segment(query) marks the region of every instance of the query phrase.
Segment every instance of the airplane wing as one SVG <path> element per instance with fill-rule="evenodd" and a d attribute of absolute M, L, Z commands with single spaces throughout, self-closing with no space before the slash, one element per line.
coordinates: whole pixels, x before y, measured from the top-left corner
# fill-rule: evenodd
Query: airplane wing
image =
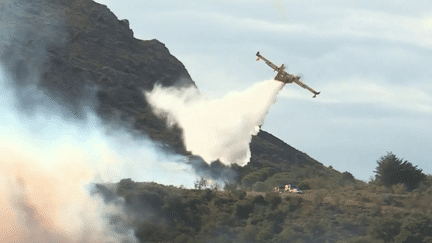
<path fill-rule="evenodd" d="M 256 54 L 257 58 L 256 59 L 257 61 L 262 60 L 269 66 L 273 69 L 278 72 L 274 79 L 285 83 L 291 83 L 293 82 L 299 85 L 299 86 L 308 90 L 314 94 L 313 98 L 315 98 L 321 92 L 318 92 L 308 86 L 302 82 L 300 81 L 300 77 L 291 74 L 286 72 L 284 64 L 283 64 L 279 67 L 271 62 L 267 59 L 262 56 L 258 51 Z"/>
<path fill-rule="evenodd" d="M 293 78 L 293 82 L 299 85 L 299 86 L 308 90 L 314 94 L 313 98 L 316 98 L 317 95 L 321 93 L 319 92 L 318 92 L 308 86 L 299 80 L 299 78 L 295 78 L 294 80 Z"/>

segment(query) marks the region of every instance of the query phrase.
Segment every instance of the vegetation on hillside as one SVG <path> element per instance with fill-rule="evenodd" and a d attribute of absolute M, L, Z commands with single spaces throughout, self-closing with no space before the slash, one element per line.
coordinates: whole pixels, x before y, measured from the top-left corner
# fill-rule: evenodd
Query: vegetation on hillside
<path fill-rule="evenodd" d="M 99 192 L 103 193 L 107 201 L 113 201 L 115 197 L 123 199 L 132 219 L 129 225 L 134 228 L 137 238 L 142 242 L 339 242 L 432 242 L 432 175 L 425 175 L 416 189 L 411 190 L 401 183 L 386 184 L 378 179 L 368 182 L 358 181 L 348 172 L 340 173 L 329 167 L 325 170 L 308 166 L 300 167 L 292 166 L 292 171 L 278 172 L 268 167 L 244 175 L 240 183 L 231 182 L 225 184 L 224 190 L 220 190 L 220 185 L 211 185 L 203 178 L 195 182 L 195 189 L 187 189 L 153 183 L 138 183 L 126 178 L 119 182 L 115 191 L 109 190 L 103 185 L 98 185 Z M 278 193 L 271 190 L 276 184 L 288 182 L 300 184 L 304 194 Z M 380 169 L 384 156 L 378 162 L 376 178 L 387 178 L 389 172 Z"/>

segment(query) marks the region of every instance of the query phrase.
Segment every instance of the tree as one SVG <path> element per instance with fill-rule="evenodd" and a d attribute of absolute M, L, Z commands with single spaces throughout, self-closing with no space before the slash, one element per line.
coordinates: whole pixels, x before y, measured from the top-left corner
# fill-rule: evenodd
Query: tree
<path fill-rule="evenodd" d="M 417 166 L 414 166 L 409 162 L 405 160 L 397 158 L 392 152 L 388 152 L 386 156 L 383 156 L 377 161 L 378 165 L 375 171 L 375 181 L 387 187 L 398 184 L 399 183 L 403 183 L 408 191 L 411 191 L 417 188 L 420 183 L 427 175 L 423 174 L 421 169 L 417 169 Z"/>
<path fill-rule="evenodd" d="M 203 177 L 201 177 L 200 180 L 195 181 L 194 185 L 195 189 L 201 190 L 205 189 L 208 185 L 207 180 Z"/>

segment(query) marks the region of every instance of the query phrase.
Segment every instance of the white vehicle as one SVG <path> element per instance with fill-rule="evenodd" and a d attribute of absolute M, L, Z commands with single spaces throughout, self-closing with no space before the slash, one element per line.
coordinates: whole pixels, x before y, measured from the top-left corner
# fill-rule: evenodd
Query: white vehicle
<path fill-rule="evenodd" d="M 299 187 L 291 184 L 287 184 L 289 185 L 285 185 L 285 191 L 291 192 L 299 194 L 300 194 L 304 193 L 298 188 Z"/>

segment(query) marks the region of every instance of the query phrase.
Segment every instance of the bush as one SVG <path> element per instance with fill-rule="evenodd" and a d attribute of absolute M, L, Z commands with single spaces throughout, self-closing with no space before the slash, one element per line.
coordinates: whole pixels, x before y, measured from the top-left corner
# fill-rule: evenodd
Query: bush
<path fill-rule="evenodd" d="M 301 208 L 303 202 L 303 198 L 299 197 L 286 197 L 285 200 L 289 201 L 288 208 L 289 211 L 292 212 L 299 208 Z"/>
<path fill-rule="evenodd" d="M 150 208 L 154 210 L 160 210 L 164 202 L 163 198 L 158 194 L 153 192 L 146 191 L 142 191 L 138 193 L 137 193 L 135 197 L 132 200 L 136 202 L 138 205 L 139 206 L 143 207 L 144 206 Z"/>
<path fill-rule="evenodd" d="M 210 189 L 208 188 L 204 190 L 202 194 L 202 198 L 203 200 L 210 201 L 215 195 L 215 193 Z"/>
<path fill-rule="evenodd" d="M 283 243 L 290 242 L 294 242 L 293 239 L 294 238 L 296 234 L 294 230 L 289 226 L 285 226 L 282 231 L 282 232 L 278 234 L 273 237 L 273 241 L 271 242 Z"/>
<path fill-rule="evenodd" d="M 121 179 L 117 186 L 117 194 L 121 196 L 123 196 L 129 192 L 127 191 L 133 190 L 135 187 L 135 183 L 130 179 L 132 178 L 128 178 L 126 179 Z"/>
<path fill-rule="evenodd" d="M 392 217 L 388 218 L 375 218 L 371 223 L 367 230 L 368 234 L 372 236 L 373 238 L 381 240 L 384 240 L 384 242 L 391 242 L 393 241 L 395 236 L 397 236 L 400 232 L 401 222 L 398 220 Z"/>
<path fill-rule="evenodd" d="M 237 183 L 233 181 L 228 181 L 230 182 L 225 182 L 224 188 L 223 188 L 225 191 L 232 192 L 238 189 L 238 185 Z"/>
<path fill-rule="evenodd" d="M 264 240 L 268 241 L 268 240 L 272 239 L 274 234 L 272 225 L 270 224 L 265 224 L 265 226 L 264 227 L 260 227 L 260 230 L 258 234 L 257 233 L 257 238 L 260 240 Z"/>
<path fill-rule="evenodd" d="M 353 175 L 349 172 L 346 171 L 342 173 L 342 179 L 345 180 L 351 181 L 355 181 L 355 179 Z"/>
<path fill-rule="evenodd" d="M 218 207 L 221 207 L 232 202 L 232 199 L 225 198 L 219 197 L 214 200 L 214 205 Z"/>
<path fill-rule="evenodd" d="M 170 241 L 172 236 L 172 232 L 171 232 L 166 228 L 168 227 L 160 226 L 157 225 L 153 222 L 147 222 L 147 221 L 139 224 L 135 231 L 135 236 L 142 242 L 157 242 Z"/>
<path fill-rule="evenodd" d="M 282 201 L 282 199 L 279 193 L 273 192 L 267 192 L 265 195 L 265 199 L 268 204 L 273 208 L 280 204 Z"/>
<path fill-rule="evenodd" d="M 323 204 L 325 196 L 327 195 L 327 190 L 324 189 L 319 191 L 315 194 L 314 201 L 315 206 L 321 206 Z"/>
<path fill-rule="evenodd" d="M 408 191 L 406 190 L 405 186 L 401 183 L 398 184 L 393 186 L 393 192 L 396 194 L 402 194 Z"/>
<path fill-rule="evenodd" d="M 207 180 L 203 177 L 199 178 L 201 179 L 195 181 L 194 184 L 195 189 L 202 190 L 207 188 L 208 184 Z"/>
<path fill-rule="evenodd" d="M 252 213 L 254 206 L 250 201 L 246 200 L 244 200 L 237 202 L 235 205 L 235 210 L 234 208 L 235 214 L 235 215 L 241 218 L 247 219 L 248 218 L 250 213 Z"/>
<path fill-rule="evenodd" d="M 254 187 L 252 187 L 254 191 L 259 192 L 268 192 L 272 190 L 270 186 L 267 184 L 263 182 L 257 182 L 252 186 Z"/>
<path fill-rule="evenodd" d="M 361 223 L 359 224 L 362 225 L 367 225 L 369 221 L 369 219 L 367 215 L 362 213 L 358 215 L 357 216 L 357 222 Z"/>
<path fill-rule="evenodd" d="M 310 183 L 304 182 L 301 183 L 297 186 L 302 190 L 307 190 L 311 189 L 310 185 L 308 184 Z"/>
<path fill-rule="evenodd" d="M 263 182 L 264 181 L 269 177 L 275 173 L 275 170 L 272 168 L 270 167 L 266 167 L 254 172 L 252 172 L 244 176 L 241 181 L 243 186 L 244 186 L 248 188 L 252 187 L 253 184 L 259 181 Z"/>
<path fill-rule="evenodd" d="M 234 195 L 240 200 L 242 200 L 246 197 L 247 193 L 246 192 L 241 190 L 236 190 L 238 191 L 234 191 Z"/>
<path fill-rule="evenodd" d="M 368 243 L 373 242 L 377 243 L 384 242 L 382 241 L 378 241 L 374 240 L 367 236 L 356 236 L 351 238 L 346 242 L 349 243 Z"/>
<path fill-rule="evenodd" d="M 268 204 L 265 200 L 263 196 L 259 195 L 260 196 L 255 196 L 252 201 L 253 204 L 257 204 L 266 205 Z"/>
<path fill-rule="evenodd" d="M 194 242 L 193 237 L 187 235 L 183 233 L 179 235 L 174 239 L 174 243 L 192 243 Z"/>
<path fill-rule="evenodd" d="M 317 220 L 310 220 L 304 225 L 304 229 L 307 234 L 311 239 L 315 239 L 323 235 L 329 230 L 330 226 L 328 223 L 329 222 L 323 221 L 321 222 Z"/>
<path fill-rule="evenodd" d="M 414 214 L 404 218 L 400 232 L 395 239 L 395 243 L 410 242 L 432 242 L 432 220 L 426 216 L 421 214 Z"/>

